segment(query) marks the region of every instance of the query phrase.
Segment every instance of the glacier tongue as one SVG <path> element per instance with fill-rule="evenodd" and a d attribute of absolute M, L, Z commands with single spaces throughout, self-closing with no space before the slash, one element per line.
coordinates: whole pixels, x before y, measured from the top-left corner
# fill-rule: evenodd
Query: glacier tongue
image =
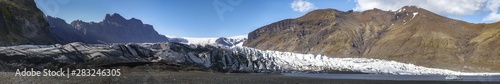
<path fill-rule="evenodd" d="M 43 63 L 58 64 L 73 64 L 78 65 L 82 64 L 87 65 L 111 65 L 119 63 L 158 62 L 173 64 L 179 64 L 183 66 L 190 66 L 194 65 L 205 70 L 213 70 L 225 72 L 254 72 L 293 73 L 327 73 L 339 71 L 356 72 L 378 74 L 409 75 L 500 75 L 500 73 L 467 73 L 443 69 L 428 68 L 420 66 L 392 61 L 375 59 L 361 58 L 331 58 L 323 55 L 301 54 L 288 52 L 284 52 L 264 50 L 260 50 L 252 48 L 236 46 L 237 47 L 230 47 L 218 45 L 202 45 L 164 42 L 166 43 L 144 43 L 122 44 L 99 44 L 89 45 L 81 43 L 72 43 L 64 45 L 31 45 L 4 47 L 0 47 L 0 58 L 7 58 L 0 60 L 0 65 L 7 68 L 0 68 L 0 71 L 24 67 L 28 67 L 31 65 L 39 65 L 41 69 L 50 67 Z M 41 59 L 39 60 L 31 60 L 33 59 Z"/>
<path fill-rule="evenodd" d="M 302 54 L 287 52 L 271 51 L 267 50 L 265 51 L 252 48 L 244 47 L 222 47 L 223 51 L 228 51 L 224 53 L 213 53 L 213 55 L 206 55 L 207 60 L 211 58 L 212 62 L 212 66 L 207 66 L 207 68 L 222 67 L 226 70 L 232 71 L 255 72 L 305 72 L 303 73 L 312 72 L 322 72 L 327 73 L 332 70 L 343 71 L 349 71 L 366 73 L 381 74 L 406 75 L 487 75 L 500 74 L 500 73 L 466 73 L 455 71 L 443 69 L 428 68 L 411 64 L 402 63 L 394 61 L 381 60 L 377 59 L 359 58 L 330 58 L 322 55 Z M 223 66 L 215 66 L 219 63 L 219 64 Z M 210 56 L 217 56 L 215 57 L 208 57 Z M 199 64 L 202 65 L 208 65 L 206 64 Z M 203 62 L 206 63 L 211 63 L 209 62 Z"/>

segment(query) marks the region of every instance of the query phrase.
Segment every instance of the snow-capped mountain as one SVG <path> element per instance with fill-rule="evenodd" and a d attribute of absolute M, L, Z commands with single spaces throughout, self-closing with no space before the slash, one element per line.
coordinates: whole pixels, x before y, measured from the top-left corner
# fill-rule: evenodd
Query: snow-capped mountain
<path fill-rule="evenodd" d="M 193 44 L 208 45 L 206 44 L 215 45 L 221 45 L 231 47 L 238 46 L 242 46 L 244 41 L 246 41 L 247 37 L 247 35 L 241 35 L 229 37 L 210 38 L 205 38 L 187 37 L 182 37 L 172 36 L 164 35 L 167 37 L 171 39 L 176 39 L 180 41 L 177 41 L 176 42 L 182 43 L 189 44 Z M 169 41 L 170 42 L 174 42 L 175 42 L 176 41 Z"/>

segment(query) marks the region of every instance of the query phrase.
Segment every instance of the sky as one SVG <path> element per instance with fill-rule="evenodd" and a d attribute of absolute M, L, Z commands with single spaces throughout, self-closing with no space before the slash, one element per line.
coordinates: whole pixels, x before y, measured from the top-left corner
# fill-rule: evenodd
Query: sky
<path fill-rule="evenodd" d="M 35 0 L 37 7 L 43 11 L 46 15 L 61 18 L 65 20 L 69 23 L 75 20 L 82 20 L 88 22 L 99 22 L 103 20 L 106 14 L 118 13 L 127 19 L 134 18 L 140 19 L 146 24 L 151 24 L 161 34 L 170 36 L 191 37 L 227 37 L 241 35 L 245 35 L 258 28 L 284 19 L 295 18 L 299 17 L 313 10 L 331 8 L 343 11 L 351 10 L 358 11 L 369 10 L 375 8 L 386 10 L 396 10 L 404 6 L 409 5 L 417 6 L 447 17 L 473 23 L 492 23 L 500 20 L 500 15 L 498 9 L 500 6 L 500 0 Z"/>

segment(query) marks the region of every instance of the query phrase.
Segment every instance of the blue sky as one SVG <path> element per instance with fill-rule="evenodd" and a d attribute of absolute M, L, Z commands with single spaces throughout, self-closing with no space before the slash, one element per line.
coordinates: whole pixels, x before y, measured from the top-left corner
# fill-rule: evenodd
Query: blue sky
<path fill-rule="evenodd" d="M 498 11 L 490 11 L 498 9 L 493 9 L 487 4 L 494 5 L 497 4 L 491 1 L 475 2 L 458 2 L 458 0 L 449 0 L 458 3 L 455 5 L 451 5 L 449 9 L 457 9 L 454 11 L 444 10 L 442 6 L 425 5 L 429 3 L 440 3 L 432 1 L 443 1 L 441 0 L 417 1 L 413 0 L 395 0 L 399 3 L 394 4 L 394 1 L 386 0 L 371 0 L 367 1 L 363 0 L 35 0 L 38 7 L 47 15 L 58 17 L 64 19 L 69 23 L 75 20 L 91 21 L 98 22 L 103 20 L 105 14 L 118 13 L 128 19 L 133 18 L 137 18 L 143 21 L 143 23 L 150 24 L 161 34 L 173 36 L 192 37 L 226 37 L 246 34 L 258 28 L 274 22 L 289 18 L 297 18 L 314 9 L 334 8 L 343 11 L 352 10 L 361 11 L 375 8 L 379 8 L 385 10 L 392 10 L 397 9 L 404 5 L 417 5 L 442 15 L 452 18 L 474 23 L 490 22 L 499 21 L 495 19 Z M 494 20 L 490 21 L 484 20 L 489 14 Z M 466 3 L 471 3 L 473 7 L 459 3 Z M 221 10 L 227 9 L 225 12 L 217 11 L 217 7 Z M 476 9 L 474 3 L 479 3 L 484 5 L 478 5 Z M 452 6 L 459 6 L 458 8 Z"/>

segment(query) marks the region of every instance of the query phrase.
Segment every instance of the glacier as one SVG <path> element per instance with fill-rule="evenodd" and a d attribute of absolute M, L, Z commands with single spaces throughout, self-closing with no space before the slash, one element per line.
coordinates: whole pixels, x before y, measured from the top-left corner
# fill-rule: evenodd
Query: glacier
<path fill-rule="evenodd" d="M 159 43 L 140 43 L 118 44 L 94 44 L 72 43 L 64 45 L 26 45 L 20 46 L 0 47 L 0 61 L 7 59 L 18 60 L 26 60 L 24 61 L 5 61 L 0 63 L 10 62 L 10 64 L 0 64 L 0 67 L 14 68 L 25 67 L 20 65 L 29 65 L 33 58 L 47 60 L 52 64 L 57 63 L 96 65 L 137 62 L 156 62 L 174 64 L 178 64 L 184 66 L 196 66 L 208 70 L 214 70 L 224 72 L 270 73 L 334 73 L 340 71 L 376 74 L 405 75 L 500 75 L 500 73 L 473 73 L 454 71 L 445 69 L 429 68 L 406 63 L 387 60 L 363 58 L 333 58 L 322 55 L 304 54 L 289 52 L 285 52 L 266 50 L 262 50 L 241 46 L 230 47 L 220 45 L 204 44 L 190 44 L 178 43 L 163 42 Z M 44 66 L 44 61 L 34 61 L 39 66 Z"/>
<path fill-rule="evenodd" d="M 228 37 L 210 38 L 206 38 L 188 37 L 181 37 L 177 36 L 163 35 L 170 38 L 173 38 L 185 40 L 185 42 L 181 42 L 179 43 L 190 44 L 194 44 L 207 45 L 205 44 L 214 45 L 220 45 L 232 47 L 237 46 L 243 46 L 244 41 L 246 41 L 247 37 L 247 35 L 240 35 Z"/>
<path fill-rule="evenodd" d="M 244 47 L 235 47 L 227 49 L 233 52 L 233 55 L 226 56 L 222 56 L 222 62 L 225 68 L 228 68 L 234 70 L 250 71 L 263 72 L 272 72 L 276 71 L 281 72 L 290 72 L 294 73 L 309 72 L 327 72 L 332 70 L 349 71 L 377 74 L 407 75 L 496 75 L 500 74 L 500 73 L 467 73 L 443 69 L 428 68 L 411 64 L 402 63 L 394 61 L 382 60 L 378 59 L 358 58 L 332 58 L 322 55 L 302 54 L 287 52 L 272 51 L 268 50 L 264 51 L 252 48 Z M 206 55 L 206 56 L 198 59 L 205 59 L 202 61 L 195 61 L 202 65 L 208 65 L 212 64 L 207 60 L 211 58 L 210 55 Z M 248 64 L 243 66 L 236 64 L 231 60 L 247 60 L 245 61 L 236 61 L 239 62 L 248 62 L 243 64 Z M 243 56 L 247 59 L 237 59 L 238 54 Z"/>

